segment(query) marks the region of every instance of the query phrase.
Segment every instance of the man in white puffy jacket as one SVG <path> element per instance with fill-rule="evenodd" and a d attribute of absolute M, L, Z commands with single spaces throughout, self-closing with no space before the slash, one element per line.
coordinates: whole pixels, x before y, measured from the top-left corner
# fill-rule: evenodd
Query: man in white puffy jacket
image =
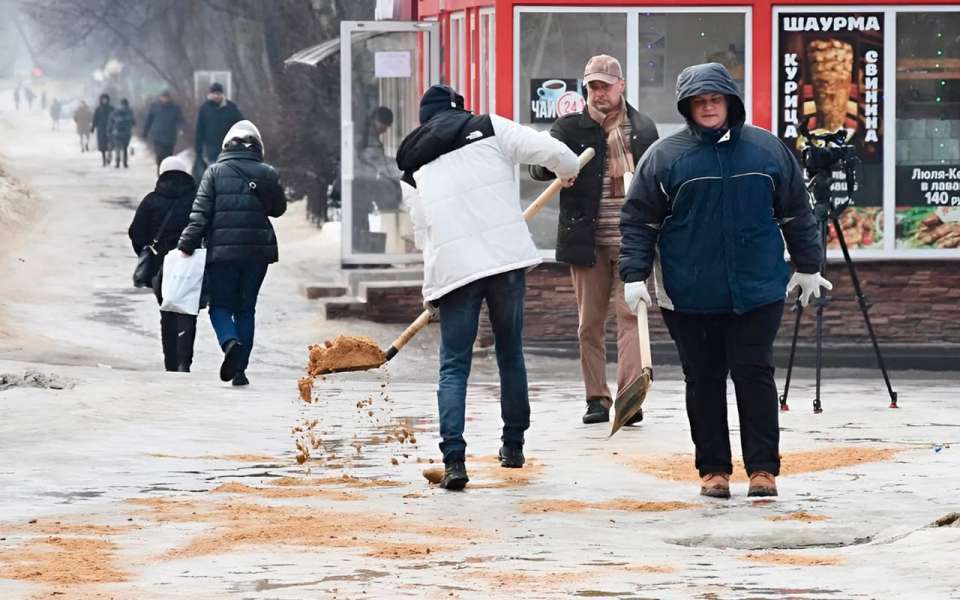
<path fill-rule="evenodd" d="M 406 137 L 397 154 L 398 165 L 404 173 L 404 181 L 416 189 L 408 195 L 416 231 L 417 244 L 424 252 L 424 301 L 438 310 L 441 323 L 440 367 L 438 393 L 441 445 L 446 470 L 440 485 L 455 491 L 466 486 L 464 426 L 466 390 L 482 302 L 486 301 L 492 326 L 501 383 L 501 415 L 504 422 L 500 458 L 502 467 L 522 468 L 524 433 L 529 425 L 529 403 L 522 337 L 526 269 L 542 262 L 522 215 L 518 199 L 517 163 L 542 165 L 563 178 L 571 178 L 578 172 L 578 157 L 560 141 L 496 115 L 473 115 L 463 109 L 463 98 L 448 86 L 434 85 L 425 92 L 420 105 L 420 126 Z"/>

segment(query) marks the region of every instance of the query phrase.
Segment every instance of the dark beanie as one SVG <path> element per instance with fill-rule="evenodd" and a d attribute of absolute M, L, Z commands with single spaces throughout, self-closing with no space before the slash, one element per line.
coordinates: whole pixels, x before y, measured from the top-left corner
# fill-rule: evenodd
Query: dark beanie
<path fill-rule="evenodd" d="M 438 84 L 430 87 L 424 94 L 421 100 L 420 105 L 419 119 L 421 124 L 424 124 L 437 114 L 447 110 L 464 110 L 464 98 L 452 88 L 446 85 Z"/>

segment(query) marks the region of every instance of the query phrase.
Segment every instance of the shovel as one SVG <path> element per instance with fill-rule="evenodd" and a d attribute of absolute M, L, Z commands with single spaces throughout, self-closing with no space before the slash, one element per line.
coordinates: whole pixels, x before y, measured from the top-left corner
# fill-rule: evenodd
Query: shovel
<path fill-rule="evenodd" d="M 388 349 L 382 353 L 384 358 L 381 362 L 372 361 L 367 365 L 353 365 L 343 368 L 324 369 L 323 373 L 330 373 L 373 369 L 381 366 L 392 359 L 418 333 L 430 322 L 432 313 L 428 310 L 424 310 L 392 343 Z M 558 178 L 551 183 L 523 212 L 524 221 L 530 221 L 545 205 L 549 203 L 562 187 L 563 181 Z M 579 168 L 581 169 L 595 156 L 594 148 L 586 148 L 579 156 Z"/>
<path fill-rule="evenodd" d="M 610 435 L 611 437 L 623 426 L 640 411 L 653 379 L 652 360 L 648 324 L 647 306 L 644 302 L 640 302 L 637 313 L 641 366 L 641 375 L 634 381 L 619 391 L 614 403 L 615 414 Z M 624 176 L 624 187 L 628 190 L 632 177 L 632 173 L 628 172 Z"/>

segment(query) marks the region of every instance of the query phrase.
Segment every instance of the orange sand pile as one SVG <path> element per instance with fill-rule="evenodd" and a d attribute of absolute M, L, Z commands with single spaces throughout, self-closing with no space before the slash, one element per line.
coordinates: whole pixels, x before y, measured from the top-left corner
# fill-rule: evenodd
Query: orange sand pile
<path fill-rule="evenodd" d="M 127 580 L 128 574 L 121 571 L 115 566 L 114 558 L 117 548 L 116 544 L 108 540 L 85 537 L 69 537 L 52 536 L 30 540 L 14 548 L 0 550 L 0 579 L 11 579 L 45 584 L 68 585 L 123 582 Z"/>
<path fill-rule="evenodd" d="M 146 507 L 146 516 L 161 522 L 194 522 L 212 524 L 212 530 L 197 537 L 181 548 L 168 552 L 164 558 L 177 559 L 228 553 L 240 548 L 279 545 L 313 548 L 363 548 L 375 555 L 387 558 L 421 558 L 428 548 L 431 553 L 456 549 L 454 543 L 462 545 L 487 536 L 480 532 L 463 528 L 440 526 L 377 512 L 320 510 L 314 507 L 272 506 L 242 502 L 209 504 L 135 499 L 131 503 Z"/>
<path fill-rule="evenodd" d="M 790 521 L 811 522 L 824 521 L 829 519 L 829 517 L 822 515 L 817 515 L 805 512 L 806 511 L 800 511 L 796 512 L 783 515 L 778 515 L 768 516 L 767 519 L 771 521 Z"/>
<path fill-rule="evenodd" d="M 546 500 L 528 501 L 521 503 L 521 511 L 528 513 L 547 513 L 560 512 L 565 513 L 580 512 L 590 509 L 635 512 L 661 512 L 701 508 L 703 505 L 680 502 L 645 502 L 628 499 L 617 499 L 599 502 L 588 502 L 572 500 L 558 500 Z"/>
<path fill-rule="evenodd" d="M 854 446 L 835 446 L 816 450 L 781 454 L 781 476 L 787 476 L 843 468 L 860 464 L 887 461 L 903 450 L 902 448 L 885 448 Z M 629 465 L 635 469 L 662 479 L 678 481 L 695 481 L 700 479 L 695 467 L 692 454 L 677 454 L 664 456 L 650 456 L 628 459 Z M 732 480 L 745 480 L 743 462 L 737 459 L 734 464 Z"/>
<path fill-rule="evenodd" d="M 313 345 L 309 347 L 309 359 L 308 374 L 313 378 L 325 373 L 353 369 L 367 369 L 379 367 L 386 361 L 386 357 L 377 344 L 371 338 L 339 335 L 333 342 L 327 341 L 322 345 Z"/>
<path fill-rule="evenodd" d="M 749 561 L 774 565 L 795 566 L 833 566 L 842 565 L 843 561 L 839 557 L 819 556 L 778 553 L 750 553 L 743 558 Z"/>
<path fill-rule="evenodd" d="M 266 498 L 294 498 L 315 497 L 339 501 L 356 501 L 363 500 L 364 496 L 351 492 L 339 490 L 330 490 L 314 487 L 273 487 L 265 488 L 253 487 L 238 483 L 225 483 L 211 490 L 212 493 L 227 493 L 251 495 Z"/>

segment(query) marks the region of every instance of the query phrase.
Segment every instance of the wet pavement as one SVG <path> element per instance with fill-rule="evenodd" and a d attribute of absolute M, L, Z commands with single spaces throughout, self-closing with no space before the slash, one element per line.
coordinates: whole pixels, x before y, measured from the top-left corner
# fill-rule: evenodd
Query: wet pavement
<path fill-rule="evenodd" d="M 742 472 L 727 502 L 699 497 L 680 380 L 675 369 L 658 369 L 642 423 L 607 439 L 608 425 L 581 425 L 582 399 L 576 361 L 530 358 L 532 418 L 525 469 L 508 471 L 496 463 L 499 421 L 495 364 L 490 356 L 477 356 L 468 400 L 467 436 L 471 482 L 465 493 L 445 493 L 420 475 L 438 459 L 435 403 L 436 331 L 424 332 L 383 371 L 335 375 L 317 383 L 311 404 L 299 400 L 296 385 L 306 361 L 306 346 L 342 332 L 392 340 L 400 328 L 353 322 L 326 322 L 296 288 L 315 269 L 333 268 L 329 242 L 307 223 L 299 204 L 277 223 L 282 262 L 271 269 L 258 310 L 258 338 L 247 390 L 217 382 L 218 350 L 204 315 L 200 317 L 194 374 L 159 373 L 158 315 L 153 297 L 128 287 L 134 257 L 124 234 L 136 202 L 152 185 L 152 166 L 139 147 L 129 172 L 99 169 L 99 155 L 75 153 L 71 134 L 43 131 L 40 117 L 14 122 L 0 114 L 2 169 L 31 187 L 43 217 L 33 230 L 5 239 L 0 267 L 0 490 L 0 598 L 339 598 L 407 596 L 429 598 L 671 598 L 736 599 L 960 598 L 960 522 L 948 516 L 960 510 L 960 380 L 956 374 L 893 374 L 902 408 L 891 410 L 879 373 L 827 373 L 820 416 L 809 411 L 813 379 L 802 370 L 793 381 L 790 411 L 781 415 L 784 471 L 777 500 L 748 500 Z M 307 440 L 312 459 L 298 466 L 295 439 Z M 50 159 L 71 165 L 53 176 Z"/>

